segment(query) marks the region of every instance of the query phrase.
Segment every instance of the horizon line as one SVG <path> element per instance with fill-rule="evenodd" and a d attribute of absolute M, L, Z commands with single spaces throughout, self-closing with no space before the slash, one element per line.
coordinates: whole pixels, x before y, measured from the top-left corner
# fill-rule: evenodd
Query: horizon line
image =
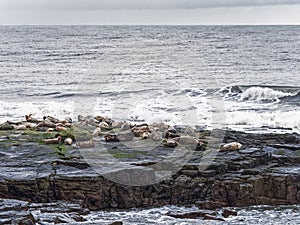
<path fill-rule="evenodd" d="M 240 23 L 224 24 L 217 24 L 219 23 L 213 24 L 90 24 L 86 23 L 82 24 L 56 24 L 23 24 L 19 23 L 13 24 L 1 24 L 0 22 L 0 26 L 299 26 L 300 24 L 300 23 L 265 23 L 259 24 L 261 23 L 244 23 L 238 24 Z"/>

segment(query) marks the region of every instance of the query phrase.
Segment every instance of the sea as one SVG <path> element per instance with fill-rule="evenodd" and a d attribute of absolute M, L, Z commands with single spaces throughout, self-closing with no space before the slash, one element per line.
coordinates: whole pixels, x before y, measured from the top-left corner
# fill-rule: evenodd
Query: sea
<path fill-rule="evenodd" d="M 116 120 L 127 120 L 134 123 L 162 121 L 171 124 L 196 125 L 202 129 L 219 128 L 226 128 L 258 132 L 300 132 L 300 26 L 0 26 L 0 72 L 1 78 L 0 97 L 0 122 L 24 120 L 25 114 L 32 114 L 37 117 L 48 115 L 63 118 L 68 116 L 76 119 L 79 114 L 108 116 Z"/>
<path fill-rule="evenodd" d="M 117 120 L 138 123 L 164 122 L 173 125 L 189 125 L 201 130 L 219 128 L 239 130 L 247 132 L 274 132 L 283 133 L 300 132 L 300 26 L 0 26 L 0 122 L 24 120 L 25 115 L 31 114 L 41 119 L 45 114 L 60 118 L 71 117 L 76 121 L 78 115 L 106 116 Z M 175 219 L 166 216 L 163 212 L 174 209 L 170 205 L 165 208 L 151 209 L 142 211 L 116 212 L 99 212 L 87 220 L 105 222 L 105 218 L 119 220 L 123 218 L 129 224 L 210 224 L 206 222 Z M 296 211 L 297 219 L 290 219 L 295 210 L 291 205 L 292 209 L 241 209 L 241 218 L 237 221 L 228 221 L 232 224 L 276 224 L 271 221 L 281 224 L 299 224 L 299 207 Z M 161 219 L 159 223 L 153 223 L 155 218 Z M 179 211 L 191 210 L 187 208 L 178 208 Z"/>

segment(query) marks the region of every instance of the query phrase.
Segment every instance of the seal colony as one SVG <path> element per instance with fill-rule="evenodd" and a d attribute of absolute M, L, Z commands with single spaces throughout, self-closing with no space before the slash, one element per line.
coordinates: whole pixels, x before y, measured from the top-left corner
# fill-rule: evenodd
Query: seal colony
<path fill-rule="evenodd" d="M 208 141 L 201 138 L 194 128 L 186 126 L 181 127 L 180 129 L 161 122 L 157 122 L 150 124 L 145 123 L 139 124 L 133 124 L 127 121 L 123 122 L 100 116 L 85 116 L 79 115 L 76 123 L 69 116 L 62 120 L 61 120 L 51 116 L 44 116 L 42 119 L 36 118 L 31 114 L 25 116 L 25 121 L 15 122 L 8 121 L 0 125 L 0 129 L 3 128 L 19 130 L 32 130 L 49 134 L 50 137 L 42 139 L 41 142 L 48 144 L 72 145 L 79 148 L 90 148 L 95 146 L 98 141 L 111 142 L 123 142 L 143 140 L 150 140 L 157 143 L 161 146 L 168 148 L 174 148 L 181 145 L 189 146 L 196 151 L 203 151 L 207 147 Z M 241 149 L 242 145 L 237 142 L 221 144 L 218 151 L 236 151 Z"/>
<path fill-rule="evenodd" d="M 50 131 L 48 127 L 36 126 L 49 119 L 31 116 L 30 120 L 37 118 L 37 122 L 31 124 L 25 120 L 18 123 L 7 122 L 0 125 L 0 148 L 2 174 L 0 182 L 2 189 L 0 198 L 21 199 L 31 202 L 54 202 L 61 200 L 68 202 L 78 202 L 91 210 L 109 210 L 139 208 L 148 208 L 169 205 L 179 205 L 186 206 L 195 205 L 202 209 L 214 209 L 227 206 L 238 207 L 253 205 L 292 205 L 300 203 L 299 169 L 300 159 L 300 134 L 254 133 L 248 133 L 231 130 L 223 132 L 202 130 L 196 127 L 194 133 L 191 127 L 183 126 L 170 126 L 164 123 L 150 124 L 133 124 L 129 122 L 113 121 L 107 118 L 80 117 L 81 121 L 66 121 L 71 125 L 64 125 L 63 118 L 53 124 L 61 124 Z M 153 176 L 152 171 L 163 178 L 154 183 L 150 180 Z M 224 144 L 212 134 L 223 135 Z M 204 150 L 193 148 L 202 141 Z M 24 130 L 17 130 L 13 127 L 26 127 L 25 124 L 31 127 Z M 226 152 L 206 153 L 219 148 Z M 117 178 L 125 179 L 121 182 L 115 182 Z M 146 183 L 144 179 L 149 179 L 153 184 Z M 41 140 L 49 140 L 47 144 Z M 119 142 L 122 137 L 125 142 Z M 185 144 L 191 148 L 184 148 Z M 241 150 L 234 150 L 237 146 Z M 61 130 L 60 125 L 66 129 Z M 64 143 L 74 142 L 70 145 Z M 126 179 L 128 183 L 122 182 Z"/>

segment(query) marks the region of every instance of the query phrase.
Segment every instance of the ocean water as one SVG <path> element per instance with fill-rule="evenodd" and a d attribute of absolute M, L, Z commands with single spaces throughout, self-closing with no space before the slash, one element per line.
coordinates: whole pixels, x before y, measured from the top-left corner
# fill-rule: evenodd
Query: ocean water
<path fill-rule="evenodd" d="M 300 83 L 300 26 L 0 26 L 0 71 L 1 77 L 0 98 L 0 122 L 24 119 L 24 115 L 31 113 L 38 117 L 45 115 L 52 115 L 61 118 L 71 116 L 75 118 L 79 114 L 104 115 L 119 120 L 127 120 L 138 122 L 164 121 L 173 124 L 197 125 L 204 128 L 226 127 L 251 131 L 299 132 L 300 126 Z"/>
<path fill-rule="evenodd" d="M 208 225 L 242 225 L 249 224 L 280 225 L 284 224 L 295 225 L 300 225 L 299 206 L 296 205 L 292 206 L 256 206 L 244 208 L 228 208 L 237 212 L 237 216 L 231 216 L 225 219 L 222 215 L 222 210 L 217 211 L 215 217 L 224 219 L 224 221 L 203 220 L 203 218 L 193 219 L 179 219 L 168 216 L 168 213 L 175 214 L 181 214 L 200 211 L 196 206 L 188 207 L 166 206 L 158 208 L 139 210 L 137 209 L 129 211 L 121 211 L 109 212 L 105 211 L 93 213 L 84 218 L 89 221 L 85 224 L 109 224 L 115 221 L 122 221 L 126 224 L 135 225 Z"/>
<path fill-rule="evenodd" d="M 0 122 L 24 120 L 24 115 L 32 113 L 37 117 L 50 115 L 60 118 L 68 116 L 76 118 L 78 114 L 103 115 L 119 120 L 127 120 L 138 123 L 143 122 L 164 121 L 171 124 L 196 125 L 202 129 L 208 129 L 216 127 L 225 127 L 252 132 L 300 132 L 300 26 L 0 26 L 0 74 L 1 78 L 0 95 Z M 221 224 L 211 221 L 173 219 L 165 215 L 168 211 L 189 211 L 197 209 L 179 208 L 167 206 L 162 208 L 137 211 L 109 212 L 96 212 L 87 218 L 89 225 L 93 222 L 99 224 L 123 219 L 128 224 Z M 238 217 L 227 219 L 223 224 L 299 224 L 299 207 L 290 206 L 290 208 L 255 208 L 239 209 Z"/>

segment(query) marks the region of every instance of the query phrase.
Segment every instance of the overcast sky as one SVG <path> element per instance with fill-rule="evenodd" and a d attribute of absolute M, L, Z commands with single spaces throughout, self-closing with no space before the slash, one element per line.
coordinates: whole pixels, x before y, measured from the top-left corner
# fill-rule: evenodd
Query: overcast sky
<path fill-rule="evenodd" d="M 300 24 L 300 0 L 0 0 L 0 24 L 199 24 Z"/>

